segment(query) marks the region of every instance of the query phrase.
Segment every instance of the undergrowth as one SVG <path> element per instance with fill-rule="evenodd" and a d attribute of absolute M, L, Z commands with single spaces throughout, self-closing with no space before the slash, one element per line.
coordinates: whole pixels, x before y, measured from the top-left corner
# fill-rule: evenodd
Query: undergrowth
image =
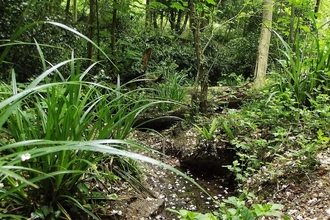
<path fill-rule="evenodd" d="M 116 86 L 112 87 L 96 82 L 91 82 L 85 79 L 89 73 L 99 62 L 93 62 L 82 72 L 80 68 L 80 61 L 84 59 L 74 57 L 74 52 L 70 57 L 54 65 L 47 61 L 43 54 L 42 45 L 35 42 L 44 71 L 36 78 L 27 84 L 17 84 L 14 69 L 11 75 L 11 84 L 1 83 L 0 88 L 0 133 L 1 137 L 0 152 L 0 219 L 100 219 L 100 216 L 109 214 L 101 205 L 106 202 L 117 199 L 116 191 L 112 190 L 111 186 L 114 180 L 123 179 L 138 187 L 142 184 L 139 178 L 142 174 L 138 161 L 142 161 L 167 168 L 175 173 L 183 176 L 191 181 L 207 194 L 197 183 L 186 175 L 168 165 L 154 159 L 135 153 L 136 150 L 151 152 L 148 148 L 127 140 L 128 134 L 132 131 L 139 116 L 152 106 L 156 106 L 167 101 L 161 101 L 143 96 L 145 89 L 124 90 L 119 79 Z M 44 25 L 51 25 L 65 29 L 93 44 L 96 48 L 100 49 L 94 42 L 78 32 L 62 24 L 46 21 Z M 1 46 L 6 47 L 5 53 L 17 42 L 11 42 Z M 63 66 L 70 70 L 69 74 L 61 72 Z M 15 33 L 16 37 L 28 27 Z"/>

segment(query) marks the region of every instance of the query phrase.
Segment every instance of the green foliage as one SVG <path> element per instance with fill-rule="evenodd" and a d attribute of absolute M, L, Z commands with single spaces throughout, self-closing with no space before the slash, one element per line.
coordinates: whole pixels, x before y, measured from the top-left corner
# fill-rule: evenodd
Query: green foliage
<path fill-rule="evenodd" d="M 283 74 L 277 84 L 279 91 L 284 92 L 287 90 L 292 91 L 295 99 L 298 105 L 308 105 L 310 100 L 315 98 L 319 91 L 325 91 L 323 92 L 328 93 L 329 83 L 330 55 L 330 51 L 328 50 L 329 42 L 325 41 L 319 37 L 317 28 L 314 32 L 305 33 L 304 39 L 297 37 L 293 48 L 287 43 L 283 39 L 277 32 L 274 32 L 280 40 L 285 49 L 282 51 L 285 59 L 279 61 L 283 69 Z M 319 90 L 315 91 L 315 89 Z"/>
<path fill-rule="evenodd" d="M 239 197 L 231 196 L 221 202 L 219 206 L 219 212 L 213 213 L 215 214 L 210 213 L 202 214 L 198 212 L 194 212 L 185 210 L 181 210 L 177 211 L 172 209 L 167 209 L 170 211 L 179 215 L 181 220 L 214 220 L 218 219 L 227 220 L 241 220 L 239 219 L 248 220 L 253 220 L 258 219 L 261 217 L 282 217 L 286 220 L 290 219 L 289 217 L 284 215 L 281 210 L 284 206 L 277 204 L 263 204 L 265 205 L 257 204 L 252 204 L 252 209 L 249 208 L 247 203 L 251 201 L 255 197 L 254 194 L 246 192 L 245 189 Z"/>
<path fill-rule="evenodd" d="M 223 121 L 222 124 L 225 131 L 229 138 L 233 139 L 234 137 L 234 135 L 232 131 L 228 125 L 226 121 Z"/>
<path fill-rule="evenodd" d="M 2 177 L 2 182 L 5 186 L 0 196 L 9 204 L 24 207 L 23 212 L 34 209 L 33 214 L 44 219 L 53 218 L 60 213 L 64 214 L 69 212 L 68 207 L 74 206 L 95 217 L 87 208 L 83 208 L 83 201 L 98 197 L 106 199 L 97 192 L 88 192 L 84 175 L 96 182 L 101 181 L 103 175 L 110 176 L 109 174 L 97 172 L 97 165 L 103 158 L 102 154 L 98 155 L 91 151 L 86 151 L 70 146 L 76 144 L 69 142 L 65 143 L 66 149 L 58 150 L 49 152 L 46 147 L 39 146 L 34 143 L 27 144 L 32 140 L 75 141 L 86 141 L 94 139 L 124 139 L 131 130 L 137 116 L 154 102 L 139 99 L 131 100 L 129 94 L 124 94 L 117 90 L 113 90 L 98 84 L 82 81 L 87 72 L 81 75 L 75 75 L 75 58 L 64 62 L 48 70 L 24 89 L 17 88 L 14 76 L 12 82 L 12 92 L 0 105 L 1 111 L 0 120 L 1 124 L 6 123 L 7 128 L 3 128 L 1 132 L 5 132 L 18 143 L 27 143 L 16 148 L 4 145 L 1 149 L 3 167 L 14 166 L 18 173 L 10 173 Z M 41 85 L 37 84 L 47 77 L 61 65 L 69 63 L 73 72 L 69 80 L 57 83 L 57 82 Z M 114 152 L 127 150 L 127 142 L 118 141 L 113 141 Z M 137 165 L 128 163 L 118 157 L 116 164 L 124 164 L 131 169 L 136 169 Z M 16 175 L 23 174 L 29 177 L 29 183 Z M 19 157 L 10 163 L 6 162 L 8 158 L 12 158 Z M 53 148 L 62 148 L 54 143 Z M 25 187 L 33 183 L 34 187 Z M 9 154 L 4 153 L 10 148 Z M 124 170 L 128 175 L 130 170 Z M 19 185 L 18 189 L 12 188 Z"/>
<path fill-rule="evenodd" d="M 253 209 L 248 209 L 246 202 L 254 198 L 254 194 L 243 191 L 239 197 L 231 196 L 226 199 L 220 204 L 219 212 L 219 217 L 224 220 L 237 220 L 241 219 L 248 220 L 252 220 L 257 219 L 261 217 L 273 216 L 274 217 L 282 217 L 286 218 L 280 210 L 284 207 L 278 204 L 267 204 L 263 205 L 259 204 L 252 204 Z"/>
<path fill-rule="evenodd" d="M 218 127 L 218 119 L 216 118 L 214 118 L 210 127 L 208 128 L 204 126 L 202 127 L 197 126 L 199 125 L 194 125 L 202 136 L 202 137 L 208 141 L 210 141 L 214 139 L 214 133 Z"/>
<path fill-rule="evenodd" d="M 201 214 L 203 213 L 194 212 L 185 210 L 181 210 L 177 211 L 172 209 L 166 209 L 176 214 L 180 217 L 181 220 L 217 220 L 216 216 L 215 216 L 211 213 Z"/>
<path fill-rule="evenodd" d="M 258 204 L 254 204 L 252 205 L 257 216 L 271 216 L 280 217 L 284 214 L 278 210 L 280 210 L 284 207 L 283 206 L 278 204 L 268 204 L 262 205 Z"/>
<path fill-rule="evenodd" d="M 128 157 L 137 160 L 137 159 L 160 165 L 156 160 L 129 152 L 127 145 L 133 149 L 138 148 L 142 150 L 148 150 L 134 143 L 118 140 L 124 139 L 131 129 L 136 116 L 154 103 L 148 100 L 147 104 L 138 100 L 133 101 L 128 99 L 130 94 L 124 94 L 117 90 L 113 90 L 97 84 L 81 81 L 83 75 L 72 75 L 72 80 L 59 83 L 51 83 L 38 85 L 38 81 L 46 78 L 52 71 L 46 71 L 42 78 L 38 78 L 24 89 L 17 88 L 14 78 L 12 85 L 13 94 L 5 93 L 9 96 L 0 103 L 0 124 L 6 123 L 8 127 L 4 130 L 15 139 L 16 143 L 0 146 L 1 181 L 4 185 L 0 192 L 0 197 L 4 201 L 3 205 L 8 205 L 20 207 L 23 216 L 29 215 L 28 211 L 42 219 L 53 219 L 60 215 L 71 216 L 76 211 L 81 210 L 95 219 L 99 219 L 89 210 L 87 205 L 94 199 L 107 199 L 110 195 L 103 195 L 96 191 L 90 191 L 89 186 L 91 182 L 111 181 L 109 172 L 99 172 L 97 164 L 104 158 L 99 152 Z M 125 168 L 120 170 L 124 175 L 132 173 L 126 167 L 138 165 L 126 163 Z M 109 92 L 104 94 L 99 93 L 100 88 Z M 108 140 L 92 141 L 87 140 L 109 138 Z M 126 160 L 119 157 L 119 163 L 123 164 Z M 73 59 L 62 63 L 74 63 Z M 8 208 L 8 214 L 14 211 Z M 126 103 L 127 98 L 130 103 Z M 164 164 L 165 167 L 171 168 Z"/>
<path fill-rule="evenodd" d="M 220 80 L 217 82 L 218 86 L 235 86 L 242 85 L 245 81 L 243 75 L 237 75 L 236 73 L 232 73 L 230 74 L 223 74 Z"/>
<path fill-rule="evenodd" d="M 266 178 L 272 182 L 285 173 L 289 175 L 302 172 L 308 172 L 315 169 L 318 164 L 317 154 L 325 148 L 328 138 L 330 134 L 327 128 L 330 121 L 329 108 L 329 95 L 320 93 L 310 102 L 311 106 L 303 108 L 298 108 L 297 102 L 292 91 L 280 92 L 274 86 L 269 90 L 259 91 L 257 96 L 252 96 L 249 102 L 243 105 L 240 110 L 228 110 L 228 114 L 220 117 L 220 122 L 224 121 L 229 129 L 233 136 L 230 137 L 226 128 L 222 127 L 223 132 L 227 134 L 227 138 L 237 151 L 237 159 L 230 165 L 225 166 L 235 174 L 235 178 L 239 185 L 244 184 L 249 177 L 257 172 L 269 173 Z M 271 167 L 274 160 L 278 163 L 290 164 L 290 166 L 285 165 L 273 172 Z M 263 167 L 262 171 L 259 170 Z"/>
<path fill-rule="evenodd" d="M 162 74 L 164 75 L 164 79 L 172 80 L 176 77 L 180 77 L 180 85 L 185 84 L 186 79 L 188 82 L 188 76 L 190 77 L 189 81 L 192 81 L 192 77 L 196 74 L 196 68 L 190 64 L 195 61 L 194 50 L 192 46 L 184 39 L 182 39 L 170 34 L 160 35 L 157 31 L 145 33 L 146 36 L 140 34 L 139 30 L 132 30 L 132 34 L 122 36 L 118 39 L 115 52 L 111 51 L 107 43 L 101 45 L 101 48 L 104 48 L 107 54 L 113 54 L 111 58 L 118 68 L 118 72 L 125 83 L 131 80 L 142 76 L 142 67 L 141 62 L 143 53 L 147 48 L 151 48 L 151 56 L 148 63 L 146 75 L 149 76 L 153 76 L 157 77 Z M 105 72 L 113 72 L 110 65 L 105 67 Z M 112 74 L 112 79 L 116 77 L 116 76 Z M 183 82 L 181 78 L 185 78 Z"/>
<path fill-rule="evenodd" d="M 84 1 L 79 3 L 78 21 L 73 28 L 53 22 L 43 22 L 39 20 L 65 21 L 70 26 L 71 10 L 65 14 L 64 4 L 53 4 L 57 1 L 44 1 L 0 0 L 1 45 L 0 50 L 0 77 L 11 84 L 0 84 L 0 115 L 1 135 L 0 156 L 0 218 L 21 219 L 19 215 L 46 219 L 67 218 L 71 215 L 85 213 L 96 220 L 96 214 L 92 212 L 95 199 L 116 199 L 116 195 L 110 192 L 105 196 L 100 192 L 92 190 L 88 187 L 101 183 L 111 184 L 111 180 L 122 178 L 138 184 L 141 173 L 137 159 L 165 166 L 159 162 L 130 151 L 136 149 L 148 151 L 148 149 L 124 140 L 132 129 L 138 116 L 152 105 L 166 111 L 181 103 L 185 94 L 183 88 L 196 74 L 196 60 L 194 48 L 189 33 L 187 38 L 179 37 L 167 21 L 178 20 L 179 25 L 185 20 L 183 15 L 180 22 L 178 15 L 187 13 L 185 1 L 151 1 L 154 30 L 146 30 L 144 20 L 144 11 L 133 1 L 120 1 L 116 4 L 98 0 L 98 10 L 94 24 L 87 26 L 90 10 Z M 214 140 L 216 131 L 221 129 L 223 136 L 237 151 L 237 159 L 227 168 L 234 172 L 239 183 L 244 183 L 251 174 L 258 172 L 261 166 L 270 166 L 273 159 L 284 162 L 296 161 L 295 163 L 274 172 L 265 170 L 276 177 L 277 173 L 309 172 L 318 164 L 316 155 L 328 146 L 330 137 L 329 84 L 330 54 L 329 49 L 328 30 L 321 30 L 327 25 L 318 23 L 309 15 L 315 3 L 304 1 L 292 1 L 288 3 L 278 2 L 274 11 L 280 24 L 274 26 L 279 37 L 274 40 L 272 57 L 279 60 L 281 67 L 274 77 L 277 86 L 260 93 L 243 106 L 241 110 L 228 110 L 228 115 L 213 120 L 209 125 L 195 126 L 206 141 Z M 204 27 L 201 31 L 204 56 L 203 65 L 209 73 L 210 85 L 236 85 L 252 75 L 254 69 L 261 16 L 260 6 L 263 1 L 246 1 L 243 5 L 237 0 L 217 2 L 206 0 L 195 4 Z M 254 219 L 259 216 L 279 216 L 279 206 L 269 204 L 248 206 L 245 200 L 249 200 L 249 195 L 245 193 L 246 198 L 229 197 L 219 211 L 228 219 Z M 148 65 L 147 75 L 164 76 L 164 82 L 155 85 L 155 93 L 165 101 L 159 101 L 143 96 L 150 91 L 142 88 L 129 91 L 122 83 L 141 76 L 141 60 L 143 52 L 147 47 L 153 50 Z M 106 60 L 101 72 L 97 63 L 84 59 L 76 59 L 86 53 L 86 42 L 92 43 L 95 49 L 104 48 L 93 52 L 92 57 Z M 216 215 L 180 210 L 177 214 L 186 219 L 212 219 Z M 116 46 L 114 50 L 109 45 L 113 9 L 118 9 L 116 25 Z M 90 31 L 90 26 L 95 29 L 88 34 L 94 35 L 95 43 L 75 30 Z M 105 164 L 109 161 L 117 170 L 105 172 L 100 163 Z M 295 7 L 295 20 L 290 17 L 290 3 Z M 115 81 L 119 73 L 118 83 L 109 88 L 108 81 Z M 213 39 L 213 24 L 215 20 L 218 28 Z M 287 28 L 292 22 L 293 35 Z M 24 86 L 17 82 L 32 81 Z M 93 82 L 87 80 L 98 73 Z M 318 19 L 323 16 L 324 12 L 317 14 Z M 76 52 L 70 56 L 73 47 Z M 280 47 L 282 54 L 278 55 Z"/>
<path fill-rule="evenodd" d="M 171 6 L 170 7 L 175 9 L 179 11 L 180 10 L 184 10 L 187 5 L 188 5 L 187 2 L 185 2 L 181 1 L 181 3 L 177 2 L 171 2 Z"/>
<path fill-rule="evenodd" d="M 0 47 L 0 79 L 9 82 L 12 68 L 17 72 L 17 81 L 22 82 L 26 82 L 30 79 L 40 74 L 43 70 L 38 52 L 34 44 L 35 41 L 53 45 L 51 46 L 45 46 L 43 51 L 48 60 L 49 64 L 53 63 L 58 63 L 67 58 L 72 49 L 69 48 L 75 48 L 75 53 L 79 56 L 84 55 L 85 51 L 85 46 L 80 40 L 63 29 L 54 28 L 54 26 L 49 25 L 45 25 L 45 21 L 55 20 L 59 22 L 64 22 L 65 18 L 64 12 L 61 8 L 60 4 L 52 5 L 48 1 L 42 2 L 36 0 L 26 1 L 19 0 L 17 1 L 1 1 L 0 4 L 2 6 L 0 10 L 2 15 L 0 19 L 0 23 L 2 27 L 0 37 L 2 44 Z M 65 22 L 69 25 L 71 23 Z"/>
<path fill-rule="evenodd" d="M 166 62 L 162 62 L 161 64 L 160 62 L 160 68 L 159 73 L 155 73 L 155 75 L 158 75 L 163 74 L 162 79 L 163 77 L 162 83 L 157 83 L 156 88 L 156 97 L 162 99 L 166 100 L 170 100 L 174 102 L 181 103 L 183 102 L 185 97 L 187 93 L 185 88 L 183 87 L 188 84 L 187 83 L 188 79 L 187 78 L 187 73 L 186 75 L 184 71 L 177 72 L 176 69 L 177 65 L 173 63 L 167 64 L 166 66 Z M 161 111 L 168 111 L 173 109 L 176 105 L 173 103 L 162 103 L 159 107 Z"/>
<path fill-rule="evenodd" d="M 209 60 L 212 57 L 216 57 L 216 61 L 212 61 L 212 68 L 210 74 L 211 85 L 212 84 L 230 85 L 228 86 L 239 84 L 243 79 L 252 78 L 253 74 L 257 51 L 257 36 L 252 34 L 245 37 L 240 37 L 232 39 L 227 43 L 222 45 L 220 44 L 216 46 L 216 53 L 212 52 L 212 50 L 206 52 L 206 54 L 210 56 Z"/>
<path fill-rule="evenodd" d="M 191 47 L 190 41 L 191 40 L 177 37 L 175 35 L 167 34 L 163 36 L 153 32 L 153 35 L 149 36 L 146 41 L 146 44 L 153 49 L 152 56 L 148 65 L 148 71 L 151 73 L 160 73 L 167 72 L 171 73 L 176 72 L 180 73 L 185 74 L 189 73 L 190 81 L 194 81 L 191 78 L 196 75 L 197 71 L 195 65 L 190 65 L 196 61 L 193 47 Z M 171 47 L 167 46 L 171 44 Z"/>
<path fill-rule="evenodd" d="M 249 172 L 245 171 L 242 167 L 238 160 L 234 160 L 236 161 L 233 161 L 232 165 L 226 165 L 222 166 L 228 168 L 231 172 L 235 174 L 235 179 L 238 183 L 242 183 L 246 181 L 248 176 L 249 176 Z M 245 158 L 241 158 L 245 161 L 246 161 Z"/>
<path fill-rule="evenodd" d="M 275 19 L 273 20 L 278 22 L 273 22 L 274 26 L 274 29 L 278 31 L 284 38 L 290 42 L 290 44 L 294 42 L 296 37 L 302 33 L 304 35 L 305 30 L 307 30 L 311 27 L 312 23 L 310 21 L 310 17 L 316 15 L 312 12 L 315 8 L 315 3 L 308 1 L 289 1 L 285 3 L 280 2 L 276 6 L 278 13 L 275 13 L 274 15 Z"/>
<path fill-rule="evenodd" d="M 207 194 L 196 182 L 186 175 L 170 166 L 148 157 L 132 152 L 133 150 L 149 151 L 149 149 L 132 142 L 124 140 L 132 129 L 138 116 L 151 106 L 161 103 L 160 101 L 143 98 L 144 88 L 123 93 L 119 82 L 114 89 L 98 83 L 89 82 L 84 80 L 88 73 L 98 63 L 92 63 L 84 72 L 80 72 L 80 59 L 72 57 L 47 69 L 47 64 L 41 45 L 36 44 L 44 72 L 30 83 L 25 85 L 18 84 L 13 69 L 11 85 L 1 84 L 0 114 L 1 136 L 8 137 L 0 147 L 0 209 L 4 214 L 0 214 L 0 218 L 23 219 L 27 216 L 43 219 L 56 219 L 60 218 L 83 219 L 87 218 L 100 219 L 94 211 L 97 206 L 101 207 L 102 203 L 93 203 L 97 201 L 116 200 L 117 196 L 112 192 L 104 193 L 93 186 L 100 184 L 110 185 L 114 179 L 119 179 L 111 170 L 117 173 L 121 177 L 135 184 L 141 184 L 138 179 L 141 174 L 137 160 L 161 166 L 183 176 L 191 181 Z M 87 37 L 72 29 L 62 24 L 51 22 L 51 24 L 68 30 L 89 41 Z M 61 71 L 64 65 L 68 65 L 70 76 L 66 78 Z M 103 169 L 99 162 L 108 163 Z"/>

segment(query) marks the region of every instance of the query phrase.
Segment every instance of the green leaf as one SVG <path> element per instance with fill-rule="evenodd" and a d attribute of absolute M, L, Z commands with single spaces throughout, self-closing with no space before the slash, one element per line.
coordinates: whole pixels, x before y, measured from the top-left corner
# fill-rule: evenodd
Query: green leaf
<path fill-rule="evenodd" d="M 271 208 L 269 209 L 272 210 L 281 210 L 283 207 L 283 205 L 279 204 L 272 204 Z"/>
<path fill-rule="evenodd" d="M 228 136 L 232 139 L 234 139 L 234 135 L 233 135 L 232 131 L 225 121 L 223 122 L 223 126 Z"/>
<path fill-rule="evenodd" d="M 36 212 L 31 213 L 32 219 L 36 219 L 40 218 L 41 219 L 45 219 L 45 217 L 42 211 L 42 210 L 39 209 L 35 211 Z"/>
<path fill-rule="evenodd" d="M 185 217 L 188 217 L 188 219 L 192 219 L 192 220 L 196 218 L 199 214 L 194 212 L 188 211 Z"/>
<path fill-rule="evenodd" d="M 115 193 L 113 193 L 107 196 L 107 198 L 111 200 L 117 200 L 118 199 L 118 195 Z"/>
<path fill-rule="evenodd" d="M 237 213 L 237 209 L 231 208 L 227 209 L 227 211 L 232 215 L 236 215 Z"/>
<path fill-rule="evenodd" d="M 252 212 L 248 208 L 244 207 L 241 212 L 241 219 L 248 220 L 254 220 L 255 218 Z"/>
<path fill-rule="evenodd" d="M 283 213 L 280 211 L 279 210 L 283 208 L 283 205 L 277 204 L 263 204 L 265 205 L 258 204 L 254 204 L 251 206 L 253 206 L 255 210 L 254 210 L 257 216 L 261 217 L 262 216 L 274 216 L 279 217 L 283 216 Z"/>
<path fill-rule="evenodd" d="M 216 2 L 213 0 L 206 0 L 207 3 L 214 5 L 216 5 Z"/>
<path fill-rule="evenodd" d="M 171 8 L 174 8 L 178 10 L 184 10 L 185 9 L 181 4 L 177 2 L 173 2 L 171 5 Z"/>
<path fill-rule="evenodd" d="M 212 136 L 216 129 L 217 129 L 218 123 L 217 119 L 215 119 L 217 118 L 213 119 L 209 132 L 211 136 Z"/>
<path fill-rule="evenodd" d="M 187 216 L 189 211 L 185 210 L 180 210 L 179 212 L 182 217 L 186 217 Z"/>

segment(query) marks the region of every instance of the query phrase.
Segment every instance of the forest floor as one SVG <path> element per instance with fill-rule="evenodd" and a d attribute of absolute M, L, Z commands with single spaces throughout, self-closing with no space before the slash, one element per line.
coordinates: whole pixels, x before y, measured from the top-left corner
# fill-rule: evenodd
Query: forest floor
<path fill-rule="evenodd" d="M 301 169 L 300 165 L 305 161 L 298 161 L 286 156 L 287 152 L 282 152 L 278 155 L 272 157 L 244 183 L 240 186 L 239 190 L 244 190 L 257 196 L 252 201 L 248 201 L 249 204 L 279 204 L 283 205 L 282 212 L 291 219 L 296 220 L 317 220 L 330 219 L 330 146 L 326 145 L 317 155 L 317 164 L 313 165 L 313 171 L 311 168 Z M 209 204 L 207 197 L 198 201 L 193 201 L 192 196 L 196 194 L 201 198 L 203 193 L 197 188 L 181 193 L 187 188 L 191 188 L 191 184 L 187 181 L 183 180 L 172 173 L 161 168 L 153 166 L 147 166 L 146 182 L 148 189 L 154 193 L 155 197 L 151 203 L 157 204 L 149 214 L 146 212 L 139 216 L 135 214 L 143 210 L 145 206 L 152 206 L 148 204 L 149 197 L 137 200 L 137 207 L 127 205 L 126 218 L 120 219 L 177 219 L 175 215 L 165 211 L 165 208 L 172 208 L 178 210 L 180 206 L 186 209 L 203 213 L 208 212 L 217 211 L 217 207 L 213 205 L 201 208 L 203 203 Z M 132 139 L 139 142 L 143 145 L 164 153 L 166 156 L 158 155 L 158 159 L 175 167 L 180 168 L 180 157 L 184 154 L 188 154 L 198 146 L 201 137 L 197 130 L 191 125 L 185 128 L 174 126 L 174 129 L 165 130 L 160 134 L 144 132 L 139 131 L 132 134 Z M 224 178 L 214 178 L 212 182 L 213 186 L 206 185 L 202 185 L 206 190 L 220 202 L 225 198 L 233 194 L 239 196 L 239 192 L 230 191 L 230 188 L 235 188 L 237 183 L 231 180 Z M 240 96 L 235 96 L 228 100 L 226 96 L 216 99 L 232 103 L 236 109 L 236 104 L 240 102 Z M 216 191 L 214 186 L 220 186 L 223 188 L 218 192 Z M 278 218 L 265 217 L 261 219 L 276 219 Z M 217 115 L 212 115 L 209 117 L 217 117 Z M 216 143 L 222 146 L 223 143 Z M 193 179 L 197 176 L 191 176 Z"/>
<path fill-rule="evenodd" d="M 260 171 L 248 179 L 247 183 L 241 188 L 256 195 L 255 200 L 250 202 L 259 204 L 274 203 L 283 205 L 282 212 L 294 220 L 313 219 L 330 219 L 330 150 L 318 154 L 319 165 L 315 170 L 298 173 L 293 169 L 291 171 L 286 167 L 294 167 L 295 161 L 272 161 L 269 166 L 263 166 Z M 201 203 L 207 203 L 207 198 L 196 201 L 192 201 L 193 194 L 200 196 L 203 194 L 198 188 L 194 188 L 191 192 L 182 193 L 181 189 L 191 188 L 189 181 L 185 181 L 174 174 L 159 167 L 151 166 L 147 166 L 149 170 L 147 170 L 146 181 L 148 189 L 152 191 L 156 198 L 141 198 L 131 205 L 129 203 L 125 212 L 127 217 L 120 219 L 177 219 L 175 215 L 164 209 L 169 208 L 178 209 L 180 206 L 188 210 L 201 212 L 210 211 L 216 211 L 216 206 L 201 209 Z M 177 144 L 179 149 L 190 148 L 196 145 L 198 141 L 197 134 L 190 131 L 184 131 L 189 134 L 183 142 L 177 141 L 168 131 L 162 136 L 153 133 L 141 132 L 134 133 L 136 140 L 140 140 L 144 145 L 160 151 L 165 147 L 167 152 L 172 150 L 173 144 Z M 231 194 L 223 191 L 228 190 L 228 182 L 221 179 L 214 179 L 213 184 L 218 181 L 218 186 L 223 185 L 222 191 L 217 195 L 215 189 L 204 184 L 203 187 L 213 196 L 217 197 L 221 203 L 221 198 L 225 198 Z M 180 167 L 180 162 L 175 156 L 169 155 L 170 156 L 159 157 L 162 161 L 176 167 Z M 279 176 L 275 174 L 273 180 L 268 174 L 274 173 L 278 170 L 289 170 L 289 172 Z M 148 200 L 154 205 L 151 212 L 142 211 L 146 206 L 151 207 Z M 269 217 L 264 219 L 278 219 Z M 234 187 L 234 181 L 230 183 Z M 262 171 L 268 169 L 266 173 Z"/>
<path fill-rule="evenodd" d="M 117 194 L 122 201 L 119 206 L 118 200 L 113 202 L 116 206 L 115 213 L 121 212 L 121 215 L 110 219 L 126 219 L 133 220 L 156 219 L 179 219 L 176 214 L 172 213 L 165 209 L 169 208 L 177 210 L 184 209 L 203 213 L 207 212 L 216 211 L 218 207 L 216 203 L 212 202 L 211 198 L 203 192 L 196 186 L 187 179 L 161 167 L 148 164 L 144 164 L 145 168 L 144 186 L 153 194 L 151 195 L 141 190 L 126 190 L 131 187 L 120 186 Z M 190 128 L 179 131 L 180 135 L 173 135 L 173 130 L 176 126 L 161 132 L 161 135 L 153 132 L 134 131 L 129 138 L 141 144 L 157 151 L 158 152 L 138 152 L 141 154 L 153 157 L 169 165 L 178 169 L 197 182 L 211 195 L 219 202 L 228 196 L 233 195 L 234 183 L 225 178 L 218 176 L 204 176 L 204 174 L 197 173 L 186 167 L 182 167 L 180 160 L 183 154 L 189 154 L 198 144 L 198 134 L 195 128 Z"/>
<path fill-rule="evenodd" d="M 327 151 L 319 153 L 317 157 L 320 163 L 314 171 L 303 172 L 299 173 L 293 172 L 284 174 L 278 178 L 265 182 L 261 180 L 268 179 L 264 174 L 270 172 L 261 172 L 251 177 L 248 181 L 244 188 L 258 196 L 256 199 L 260 203 L 273 203 L 282 204 L 284 207 L 282 212 L 289 216 L 294 220 L 323 220 L 330 219 L 330 148 Z M 277 170 L 283 170 L 283 166 L 288 167 L 294 166 L 295 161 L 288 161 L 284 164 L 273 160 L 272 167 L 262 167 L 262 169 L 271 169 L 275 174 Z"/>

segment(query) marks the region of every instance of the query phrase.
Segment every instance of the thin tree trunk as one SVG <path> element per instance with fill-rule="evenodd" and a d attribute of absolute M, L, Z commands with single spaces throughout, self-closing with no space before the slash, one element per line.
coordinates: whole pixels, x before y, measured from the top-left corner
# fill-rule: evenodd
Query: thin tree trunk
<path fill-rule="evenodd" d="M 295 41 L 294 29 L 296 28 L 294 27 L 295 21 L 295 7 L 292 3 L 291 5 L 291 10 L 290 25 L 290 29 L 289 40 L 290 44 L 293 44 Z"/>
<path fill-rule="evenodd" d="M 47 10 L 50 15 L 52 12 L 53 7 L 52 9 L 53 3 L 53 1 L 48 1 L 50 2 L 46 2 L 48 3 L 47 6 L 48 7 Z"/>
<path fill-rule="evenodd" d="M 180 29 L 182 17 L 183 17 L 183 11 L 181 10 L 179 10 L 177 14 L 179 14 L 177 16 L 177 20 L 175 24 L 175 32 L 178 33 Z"/>
<path fill-rule="evenodd" d="M 112 17 L 111 34 L 111 48 L 114 53 L 115 49 L 115 40 L 116 42 L 115 34 L 117 19 L 117 4 L 118 4 L 117 0 L 114 0 L 113 11 Z"/>
<path fill-rule="evenodd" d="M 259 46 L 258 50 L 258 54 L 255 71 L 255 78 L 254 85 L 256 88 L 260 88 L 264 86 L 265 84 L 265 78 L 267 69 L 269 50 L 271 35 L 272 16 L 273 12 L 273 0 L 264 0 L 263 7 L 263 17 Z"/>
<path fill-rule="evenodd" d="M 67 0 L 66 4 L 65 13 L 67 17 L 69 17 L 69 13 L 71 1 L 69 0 Z"/>
<path fill-rule="evenodd" d="M 200 17 L 201 18 L 200 25 L 200 30 L 203 32 L 207 23 L 205 16 L 205 11 L 203 10 Z"/>
<path fill-rule="evenodd" d="M 191 30 L 193 34 L 194 40 L 194 44 L 197 61 L 196 66 L 197 64 L 197 75 L 195 81 L 195 86 L 197 86 L 199 85 L 200 77 L 199 72 L 201 60 L 201 45 L 200 38 L 199 33 L 200 35 L 199 29 L 199 25 L 196 12 L 195 6 L 193 2 L 193 0 L 189 0 L 190 19 L 190 24 Z"/>
<path fill-rule="evenodd" d="M 164 22 L 163 24 L 164 18 L 164 13 L 162 10 L 160 13 L 160 32 L 162 35 L 163 29 L 163 28 Z"/>
<path fill-rule="evenodd" d="M 94 21 L 94 12 L 95 0 L 91 0 L 89 1 L 90 5 L 89 22 L 88 21 L 89 29 L 88 36 L 90 40 L 93 40 L 93 35 L 94 27 L 93 29 Z M 93 47 L 91 43 L 89 41 L 87 44 L 87 58 L 92 59 L 93 51 Z"/>
<path fill-rule="evenodd" d="M 321 0 L 317 0 L 315 5 L 314 12 L 315 13 L 314 17 L 317 18 L 317 15 L 316 15 L 319 11 Z"/>
<path fill-rule="evenodd" d="M 73 23 L 76 23 L 77 21 L 77 0 L 73 0 Z"/>
<path fill-rule="evenodd" d="M 99 17 L 99 7 L 97 6 L 99 6 L 98 2 L 99 4 L 98 0 L 96 0 L 96 20 L 97 36 L 97 45 L 100 46 L 100 32 Z M 101 51 L 97 50 L 97 60 L 100 60 L 100 52 Z"/>
<path fill-rule="evenodd" d="M 189 17 L 189 13 L 186 12 L 185 14 L 185 18 L 182 27 L 181 25 L 181 29 L 180 29 L 178 34 L 181 35 L 184 31 L 187 25 Z"/>
<path fill-rule="evenodd" d="M 157 18 L 158 17 L 157 12 L 156 13 L 153 9 L 152 14 L 152 20 L 154 29 L 158 29 Z"/>
<path fill-rule="evenodd" d="M 170 11 L 170 19 L 169 19 L 171 30 L 174 31 L 175 29 L 175 24 L 176 12 L 175 10 L 177 9 L 171 8 Z"/>
<path fill-rule="evenodd" d="M 200 26 L 194 2 L 193 0 L 189 0 L 188 5 L 188 7 L 190 11 L 190 15 L 191 29 L 193 34 L 194 40 L 194 44 L 197 62 L 196 64 L 197 68 L 197 74 L 195 82 L 194 91 L 192 97 L 192 105 L 195 106 L 199 104 L 200 111 L 205 114 L 207 110 L 207 102 L 208 80 L 208 76 L 207 71 L 205 71 L 202 65 L 203 57 L 201 44 L 200 31 Z M 201 91 L 199 95 L 198 94 L 198 88 L 199 84 L 201 87 Z"/>
<path fill-rule="evenodd" d="M 148 31 L 149 30 L 151 25 L 152 19 L 152 15 L 150 7 L 150 1 L 152 0 L 146 0 L 146 14 L 145 23 L 145 27 Z"/>

